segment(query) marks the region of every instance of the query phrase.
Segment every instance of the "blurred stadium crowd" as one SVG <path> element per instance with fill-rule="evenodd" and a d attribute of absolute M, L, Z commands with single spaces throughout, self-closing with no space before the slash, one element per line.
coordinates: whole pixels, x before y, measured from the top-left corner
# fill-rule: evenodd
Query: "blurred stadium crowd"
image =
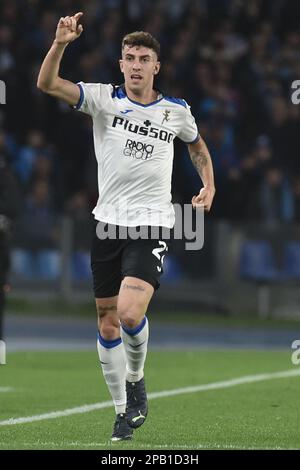
<path fill-rule="evenodd" d="M 7 104 L 0 109 L 0 153 L 11 165 L 21 188 L 23 205 L 22 231 L 35 247 L 55 245 L 57 240 L 56 219 L 59 214 L 68 213 L 78 221 L 78 230 L 84 234 L 80 221 L 88 217 L 97 199 L 96 164 L 94 154 L 90 119 L 36 89 L 37 76 L 42 61 L 53 41 L 59 17 L 83 11 L 84 34 L 67 48 L 61 67 L 61 76 L 75 81 L 123 83 L 118 64 L 122 35 L 134 30 L 148 30 L 160 41 L 162 50 L 162 69 L 155 85 L 166 94 L 186 99 L 190 105 L 213 158 L 216 180 L 217 193 L 211 217 L 237 221 L 300 222 L 300 163 L 299 152 L 300 107 L 291 103 L 291 83 L 300 77 L 300 2 L 292 0 L 88 0 L 84 2 L 73 0 L 2 0 L 0 6 L 0 77 L 7 85 Z M 199 190 L 199 178 L 191 165 L 185 145 L 177 141 L 174 165 L 174 202 L 188 203 Z"/>

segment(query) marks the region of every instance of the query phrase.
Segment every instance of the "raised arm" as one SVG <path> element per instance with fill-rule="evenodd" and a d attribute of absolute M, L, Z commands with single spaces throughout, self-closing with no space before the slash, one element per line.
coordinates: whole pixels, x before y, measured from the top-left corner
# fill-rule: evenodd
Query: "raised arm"
<path fill-rule="evenodd" d="M 54 41 L 42 64 L 38 77 L 37 86 L 41 91 L 63 100 L 69 104 L 74 106 L 78 103 L 80 96 L 80 91 L 78 86 L 72 82 L 59 77 L 59 67 L 64 51 L 68 44 L 78 38 L 81 34 L 83 30 L 82 25 L 77 25 L 78 21 L 83 14 L 82 12 L 78 12 L 74 16 L 61 18 L 58 23 Z"/>
<path fill-rule="evenodd" d="M 200 177 L 203 183 L 203 187 L 197 196 L 193 196 L 192 201 L 191 201 L 194 208 L 199 207 L 203 207 L 205 211 L 209 211 L 211 207 L 215 193 L 215 189 L 213 169 L 211 158 L 207 147 L 203 139 L 201 137 L 200 140 L 194 144 L 189 144 L 188 148 L 192 162 Z"/>

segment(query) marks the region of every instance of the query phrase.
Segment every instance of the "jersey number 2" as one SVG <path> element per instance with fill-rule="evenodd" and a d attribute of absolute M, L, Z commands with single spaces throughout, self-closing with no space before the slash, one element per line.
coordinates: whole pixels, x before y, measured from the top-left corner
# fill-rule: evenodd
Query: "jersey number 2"
<path fill-rule="evenodd" d="M 168 248 L 166 242 L 162 241 L 157 242 L 159 243 L 160 247 L 156 248 L 152 250 L 152 254 L 161 262 L 161 266 L 157 266 L 157 270 L 160 272 L 162 271 L 162 267 L 165 255 L 165 254 L 161 256 L 161 253 L 165 251 L 168 251 Z"/>

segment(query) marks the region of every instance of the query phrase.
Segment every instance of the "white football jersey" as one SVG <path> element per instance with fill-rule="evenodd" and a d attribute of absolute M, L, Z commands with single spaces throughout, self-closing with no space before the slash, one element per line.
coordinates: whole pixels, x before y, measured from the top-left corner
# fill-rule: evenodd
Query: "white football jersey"
<path fill-rule="evenodd" d="M 97 204 L 93 211 L 95 219 L 107 223 L 131 227 L 143 225 L 160 226 L 172 228 L 175 222 L 175 215 L 171 200 L 171 182 L 174 150 L 173 145 L 174 138 L 178 137 L 186 143 L 194 143 L 200 138 L 195 121 L 186 102 L 180 99 L 160 95 L 156 101 L 146 105 L 133 101 L 127 97 L 124 86 L 117 87 L 109 84 L 79 82 L 80 100 L 75 108 L 90 115 L 93 120 L 94 146 L 98 165 L 98 176 L 99 196 Z"/>

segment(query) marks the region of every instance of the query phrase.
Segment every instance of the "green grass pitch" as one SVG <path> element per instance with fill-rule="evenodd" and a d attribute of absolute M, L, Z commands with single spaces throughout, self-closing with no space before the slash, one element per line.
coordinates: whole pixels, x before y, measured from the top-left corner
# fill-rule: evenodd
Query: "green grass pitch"
<path fill-rule="evenodd" d="M 110 438 L 114 417 L 114 409 L 110 407 L 85 413 L 15 425 L 1 425 L 1 421 L 11 418 L 34 416 L 49 412 L 58 411 L 110 400 L 99 366 L 96 352 L 22 352 L 8 354 L 8 364 L 0 367 L 0 387 L 12 387 L 11 391 L 0 393 L 0 449 L 150 449 L 277 449 L 300 448 L 299 408 L 300 401 L 299 396 L 300 376 L 279 378 L 192 393 L 187 393 L 149 400 L 149 417 L 143 426 L 134 432 L 134 438 L 131 442 L 111 443 Z M 145 373 L 148 392 L 156 392 L 218 382 L 250 375 L 297 369 L 291 362 L 291 351 L 235 351 L 149 351 Z"/>

